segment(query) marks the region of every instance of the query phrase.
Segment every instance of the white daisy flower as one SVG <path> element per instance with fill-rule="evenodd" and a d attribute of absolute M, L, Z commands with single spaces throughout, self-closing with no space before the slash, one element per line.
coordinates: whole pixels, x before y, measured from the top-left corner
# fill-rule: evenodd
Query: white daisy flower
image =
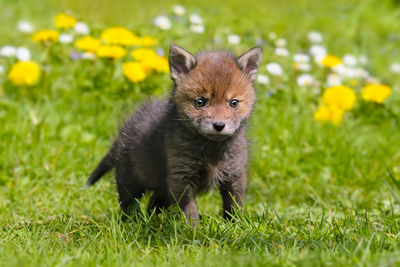
<path fill-rule="evenodd" d="M 351 78 L 358 78 L 363 77 L 364 73 L 363 69 L 359 68 L 349 67 L 347 68 L 346 69 L 346 73 L 345 71 L 344 77 Z"/>
<path fill-rule="evenodd" d="M 368 63 L 368 59 L 366 55 L 362 55 L 358 58 L 358 62 L 362 65 L 367 65 Z"/>
<path fill-rule="evenodd" d="M 159 16 L 154 19 L 153 24 L 157 27 L 163 30 L 167 30 L 171 28 L 172 24 L 168 17 L 164 16 Z"/>
<path fill-rule="evenodd" d="M 343 77 L 344 77 L 346 72 L 348 68 L 345 65 L 341 64 L 337 64 L 339 65 L 334 65 L 336 66 L 332 67 L 332 70 L 338 74 L 339 75 Z"/>
<path fill-rule="evenodd" d="M 365 78 L 365 79 L 371 76 L 371 75 L 368 71 L 363 68 L 358 68 L 360 73 L 360 77 Z"/>
<path fill-rule="evenodd" d="M 4 74 L 5 70 L 4 66 L 0 65 L 0 75 Z"/>
<path fill-rule="evenodd" d="M 310 59 L 310 56 L 306 54 L 302 53 L 298 53 L 293 56 L 293 60 L 297 63 L 308 63 Z"/>
<path fill-rule="evenodd" d="M 86 52 L 81 54 L 82 59 L 94 60 L 96 57 L 94 53 Z"/>
<path fill-rule="evenodd" d="M 376 84 L 380 84 L 381 82 L 378 78 L 370 76 L 371 77 L 367 77 L 366 82 L 367 83 Z"/>
<path fill-rule="evenodd" d="M 0 56 L 8 57 L 12 57 L 16 55 L 17 49 L 15 47 L 11 46 L 3 46 L 0 50 Z"/>
<path fill-rule="evenodd" d="M 339 75 L 344 78 L 358 78 L 365 77 L 369 76 L 368 72 L 362 68 L 350 67 L 341 64 L 338 65 L 333 67 L 332 70 L 336 72 Z"/>
<path fill-rule="evenodd" d="M 362 68 L 360 68 L 361 70 L 361 77 L 366 78 L 370 77 L 370 73 L 366 70 Z"/>
<path fill-rule="evenodd" d="M 308 38 L 310 42 L 315 43 L 321 43 L 323 41 L 323 37 L 321 33 L 317 31 L 312 31 L 308 33 Z"/>
<path fill-rule="evenodd" d="M 289 55 L 289 50 L 287 48 L 283 47 L 279 47 L 275 49 L 275 54 L 279 56 L 283 56 L 285 57 Z"/>
<path fill-rule="evenodd" d="M 190 29 L 192 32 L 199 33 L 204 33 L 205 29 L 204 25 L 200 24 L 192 24 L 190 25 Z"/>
<path fill-rule="evenodd" d="M 314 58 L 315 62 L 319 63 L 326 57 L 327 53 L 327 51 L 325 47 L 320 45 L 312 45 L 310 49 L 310 54 L 312 54 Z"/>
<path fill-rule="evenodd" d="M 344 55 L 342 61 L 343 59 L 343 63 L 347 66 L 354 67 L 357 65 L 357 58 L 354 56 L 349 54 L 345 54 L 347 55 Z"/>
<path fill-rule="evenodd" d="M 203 19 L 197 14 L 191 14 L 189 18 L 190 22 L 193 24 L 203 24 Z"/>
<path fill-rule="evenodd" d="M 342 83 L 342 79 L 339 75 L 335 73 L 332 73 L 327 75 L 327 84 L 329 87 L 341 85 Z"/>
<path fill-rule="evenodd" d="M 17 28 L 20 32 L 27 33 L 32 33 L 33 31 L 33 27 L 31 23 L 27 21 L 21 21 L 17 23 Z"/>
<path fill-rule="evenodd" d="M 276 46 L 281 47 L 282 47 L 286 46 L 287 42 L 286 39 L 282 38 L 280 38 L 275 41 Z"/>
<path fill-rule="evenodd" d="M 282 76 L 283 74 L 283 70 L 280 64 L 273 62 L 266 65 L 266 70 L 271 74 L 277 76 Z"/>
<path fill-rule="evenodd" d="M 340 75 L 345 78 L 365 78 L 369 77 L 369 73 L 365 69 L 358 67 L 349 67 L 345 66 L 343 67 L 339 67 L 338 70 L 335 70 L 336 66 L 332 69 L 335 71 Z"/>
<path fill-rule="evenodd" d="M 240 36 L 239 36 L 235 34 L 230 34 L 229 36 L 228 34 L 227 40 L 229 44 L 234 45 L 238 44 L 242 41 L 241 40 Z"/>
<path fill-rule="evenodd" d="M 296 70 L 303 71 L 310 71 L 311 69 L 311 65 L 307 62 L 296 62 L 293 64 L 293 68 Z"/>
<path fill-rule="evenodd" d="M 400 74 L 400 63 L 392 63 L 390 66 L 390 71 L 393 73 Z"/>
<path fill-rule="evenodd" d="M 29 61 L 31 58 L 31 54 L 29 50 L 27 48 L 23 47 L 19 47 L 16 52 L 16 56 L 18 60 L 23 61 Z"/>
<path fill-rule="evenodd" d="M 185 8 L 181 5 L 175 5 L 174 7 L 173 5 L 173 10 L 174 14 L 179 15 L 177 16 L 181 16 L 185 14 Z"/>
<path fill-rule="evenodd" d="M 354 68 L 353 73 L 354 71 L 354 77 L 357 78 L 368 78 L 370 75 L 368 71 L 363 68 L 357 67 L 359 68 Z"/>
<path fill-rule="evenodd" d="M 69 34 L 60 34 L 59 38 L 59 42 L 64 44 L 68 44 L 73 42 L 73 36 Z"/>
<path fill-rule="evenodd" d="M 86 23 L 82 22 L 77 22 L 74 27 L 75 32 L 79 34 L 86 35 L 88 35 L 90 33 L 90 29 L 88 25 Z"/>
<path fill-rule="evenodd" d="M 302 74 L 297 77 L 297 84 L 300 86 L 304 86 L 311 85 L 314 81 L 314 77 L 312 75 L 308 74 Z"/>
<path fill-rule="evenodd" d="M 275 40 L 277 37 L 276 33 L 274 32 L 270 32 L 268 35 L 268 36 L 271 40 Z"/>
<path fill-rule="evenodd" d="M 361 69 L 360 72 L 361 73 L 360 76 L 361 77 L 366 79 L 367 78 L 371 76 L 371 75 L 367 70 L 360 68 Z"/>
<path fill-rule="evenodd" d="M 257 83 L 261 84 L 265 84 L 265 85 L 270 83 L 270 80 L 268 76 L 267 75 L 259 74 L 257 76 Z"/>

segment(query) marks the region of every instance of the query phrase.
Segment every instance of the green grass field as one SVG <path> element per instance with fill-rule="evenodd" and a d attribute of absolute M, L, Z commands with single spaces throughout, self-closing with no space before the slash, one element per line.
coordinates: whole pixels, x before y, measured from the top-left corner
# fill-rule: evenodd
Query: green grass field
<path fill-rule="evenodd" d="M 390 64 L 400 61 L 400 1 L 367 0 L 363 1 L 288 1 L 241 1 L 235 0 L 217 4 L 212 1 L 181 1 L 188 14 L 196 12 L 204 19 L 205 30 L 203 34 L 192 33 L 181 24 L 167 31 L 161 31 L 151 24 L 155 15 L 170 14 L 173 4 L 166 1 L 111 1 L 1 0 L 0 5 L 0 45 L 28 46 L 36 62 L 47 63 L 43 47 L 30 41 L 30 37 L 15 30 L 18 21 L 27 20 L 34 24 L 35 30 L 52 27 L 52 18 L 60 12 L 68 12 L 87 23 L 97 35 L 108 26 L 122 25 L 141 35 L 150 35 L 160 40 L 158 47 L 166 49 L 172 41 L 192 51 L 226 47 L 237 55 L 256 45 L 256 38 L 267 40 L 270 31 L 287 40 L 287 47 L 291 54 L 308 49 L 307 32 L 317 30 L 323 34 L 323 44 L 329 52 L 340 57 L 346 54 L 365 55 L 368 60 L 366 69 L 394 91 L 382 105 L 362 102 L 359 88 L 355 90 L 357 97 L 356 107 L 346 113 L 339 126 L 315 121 L 313 115 L 319 105 L 323 84 L 312 89 L 297 85 L 289 59 L 275 55 L 273 41 L 263 43 L 264 55 L 260 73 L 267 74 L 265 64 L 275 61 L 285 65 L 283 77 L 272 77 L 269 85 L 256 84 L 258 100 L 250 125 L 251 155 L 248 167 L 249 181 L 245 206 L 233 222 L 223 220 L 221 214 L 222 203 L 217 191 L 200 196 L 197 201 L 203 221 L 194 229 L 174 208 L 158 216 L 145 214 L 147 194 L 142 202 L 142 210 L 128 223 L 120 222 L 118 200 L 113 175 L 108 175 L 89 190 L 80 190 L 88 176 L 109 147 L 118 130 L 119 123 L 150 96 L 159 98 L 167 95 L 172 84 L 167 74 L 155 74 L 141 85 L 134 85 L 116 73 L 122 66 L 117 62 L 114 70 L 100 62 L 80 62 L 63 59 L 62 50 L 54 61 L 57 67 L 42 76 L 41 82 L 32 87 L 13 86 L 5 74 L 0 74 L 0 266 L 31 266 L 40 265 L 63 266 L 292 266 L 400 266 L 400 209 L 395 197 L 400 193 L 385 167 L 400 179 L 400 75 L 389 71 Z M 239 45 L 227 44 L 226 37 L 231 32 L 243 37 Z M 323 69 L 315 67 L 309 72 L 320 80 L 325 74 Z M 11 64 L 9 59 L 0 57 L 0 65 Z M 215 44 L 214 39 L 223 40 Z"/>

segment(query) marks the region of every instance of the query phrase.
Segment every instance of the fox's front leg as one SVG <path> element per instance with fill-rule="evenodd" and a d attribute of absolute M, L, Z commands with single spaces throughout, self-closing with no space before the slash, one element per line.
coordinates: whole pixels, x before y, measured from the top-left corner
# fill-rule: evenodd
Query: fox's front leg
<path fill-rule="evenodd" d="M 223 211 L 225 219 L 231 219 L 234 211 L 236 207 L 242 207 L 245 199 L 245 194 L 247 182 L 247 176 L 245 171 L 243 171 L 239 178 L 232 181 L 228 181 L 220 185 L 220 192 L 222 197 L 223 203 Z"/>
<path fill-rule="evenodd" d="M 195 223 L 199 220 L 199 216 L 196 205 L 194 201 L 195 197 L 195 193 L 191 185 L 188 183 L 183 182 L 183 179 L 175 178 L 170 178 L 169 181 L 169 188 L 173 199 L 172 201 L 178 204 L 180 208 L 184 213 L 185 217 Z"/>

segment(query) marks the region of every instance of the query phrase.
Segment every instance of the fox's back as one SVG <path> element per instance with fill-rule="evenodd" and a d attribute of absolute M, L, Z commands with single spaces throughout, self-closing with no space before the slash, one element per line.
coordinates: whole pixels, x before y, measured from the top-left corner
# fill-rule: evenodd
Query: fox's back
<path fill-rule="evenodd" d="M 116 141 L 116 165 L 125 168 L 128 164 L 132 170 L 129 170 L 151 188 L 163 186 L 160 182 L 166 175 L 166 171 L 165 140 L 164 136 L 166 129 L 169 111 L 171 106 L 168 100 L 161 101 L 157 100 L 153 100 L 139 109 L 128 119 L 120 130 L 119 135 Z M 124 179 L 129 179 L 129 177 L 124 177 Z"/>
<path fill-rule="evenodd" d="M 153 133 L 155 134 L 161 131 L 164 126 L 164 122 L 168 112 L 170 104 L 168 100 L 152 100 L 144 105 L 128 118 L 121 129 L 118 137 L 128 143 L 135 143 L 139 144 L 145 142 L 148 137 Z"/>

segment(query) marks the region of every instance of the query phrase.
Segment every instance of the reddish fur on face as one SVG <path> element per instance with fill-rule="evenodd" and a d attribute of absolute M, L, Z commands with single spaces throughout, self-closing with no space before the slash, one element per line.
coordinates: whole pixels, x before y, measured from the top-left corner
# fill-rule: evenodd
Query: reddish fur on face
<path fill-rule="evenodd" d="M 204 119 L 217 120 L 230 120 L 235 124 L 249 117 L 255 100 L 255 93 L 252 84 L 252 82 L 246 74 L 240 70 L 235 59 L 231 54 L 222 52 L 210 52 L 197 55 L 197 64 L 195 68 L 185 75 L 175 80 L 176 85 L 174 99 L 179 111 L 185 115 L 196 120 Z M 193 103 L 197 98 L 205 98 L 207 101 L 207 106 L 200 108 L 196 108 Z M 229 103 L 231 99 L 236 99 L 240 101 L 237 109 L 230 107 Z"/>

